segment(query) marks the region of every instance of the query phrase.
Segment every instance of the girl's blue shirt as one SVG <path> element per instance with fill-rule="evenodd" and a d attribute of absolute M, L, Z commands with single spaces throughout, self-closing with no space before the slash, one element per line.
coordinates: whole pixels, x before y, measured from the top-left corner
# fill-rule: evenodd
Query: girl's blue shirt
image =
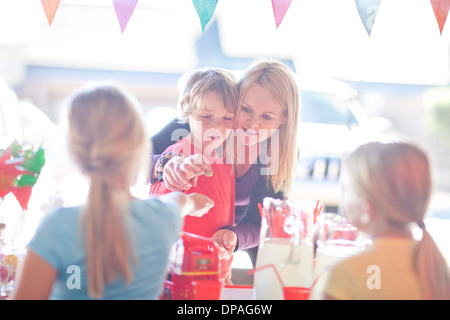
<path fill-rule="evenodd" d="M 157 299 L 160 295 L 167 270 L 169 256 L 172 245 L 179 236 L 182 225 L 182 220 L 178 204 L 164 202 L 156 198 L 145 200 L 135 200 L 130 203 L 129 208 L 128 225 L 130 238 L 137 261 L 132 263 L 133 279 L 128 285 L 120 275 L 114 282 L 106 284 L 104 291 L 104 299 Z M 57 270 L 57 277 L 51 293 L 50 299 L 90 299 L 87 290 L 86 263 L 86 249 L 82 229 L 80 229 L 80 217 L 81 207 L 59 208 L 43 218 L 36 232 L 28 246 L 32 250 Z"/>

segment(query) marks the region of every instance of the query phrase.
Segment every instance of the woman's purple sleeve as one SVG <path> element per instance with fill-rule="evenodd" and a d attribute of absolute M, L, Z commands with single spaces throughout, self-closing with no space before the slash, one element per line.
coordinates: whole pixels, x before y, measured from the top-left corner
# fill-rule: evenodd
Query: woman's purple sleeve
<path fill-rule="evenodd" d="M 276 193 L 271 186 L 267 184 L 266 176 L 260 175 L 253 186 L 250 197 L 250 201 L 244 212 L 243 218 L 234 226 L 225 226 L 225 228 L 235 232 L 238 238 L 238 242 L 235 248 L 235 251 L 255 247 L 259 245 L 260 235 L 261 215 L 258 204 L 263 202 L 264 197 L 271 197 L 277 199 L 283 199 L 286 197 L 280 192 Z"/>

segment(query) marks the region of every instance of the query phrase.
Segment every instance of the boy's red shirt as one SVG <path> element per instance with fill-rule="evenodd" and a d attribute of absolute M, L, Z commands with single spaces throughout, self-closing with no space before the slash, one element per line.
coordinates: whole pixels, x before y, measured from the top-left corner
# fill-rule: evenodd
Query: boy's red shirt
<path fill-rule="evenodd" d="M 206 195 L 214 201 L 214 207 L 206 214 L 201 217 L 185 216 L 183 231 L 210 238 L 218 229 L 227 225 L 234 226 L 235 182 L 234 172 L 231 164 L 217 163 L 211 156 L 204 154 L 211 166 L 214 174 L 210 177 L 204 175 L 198 176 L 197 185 L 184 192 L 188 194 L 196 192 Z M 202 153 L 202 151 L 196 148 L 187 139 L 182 139 L 165 150 L 167 151 L 182 152 L 185 157 L 198 153 Z M 171 192 L 166 186 L 164 182 L 155 182 L 150 187 L 150 195 L 161 195 Z"/>

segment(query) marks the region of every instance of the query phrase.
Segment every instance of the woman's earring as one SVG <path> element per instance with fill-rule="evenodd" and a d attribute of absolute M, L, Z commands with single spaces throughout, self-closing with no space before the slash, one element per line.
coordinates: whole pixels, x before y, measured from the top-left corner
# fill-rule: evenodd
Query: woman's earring
<path fill-rule="evenodd" d="M 370 215 L 366 212 L 362 212 L 360 215 L 360 223 L 364 225 L 367 225 L 371 220 L 371 219 Z"/>

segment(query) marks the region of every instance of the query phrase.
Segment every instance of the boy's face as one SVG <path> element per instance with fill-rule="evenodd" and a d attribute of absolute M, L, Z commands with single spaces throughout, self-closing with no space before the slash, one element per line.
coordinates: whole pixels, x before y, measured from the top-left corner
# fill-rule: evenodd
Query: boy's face
<path fill-rule="evenodd" d="M 191 134 L 196 143 L 201 143 L 203 151 L 207 147 L 210 149 L 216 149 L 226 140 L 234 126 L 234 114 L 230 112 L 226 109 L 221 96 L 212 91 L 208 91 L 205 95 L 204 103 L 193 108 L 193 109 L 189 115 L 189 119 Z"/>

